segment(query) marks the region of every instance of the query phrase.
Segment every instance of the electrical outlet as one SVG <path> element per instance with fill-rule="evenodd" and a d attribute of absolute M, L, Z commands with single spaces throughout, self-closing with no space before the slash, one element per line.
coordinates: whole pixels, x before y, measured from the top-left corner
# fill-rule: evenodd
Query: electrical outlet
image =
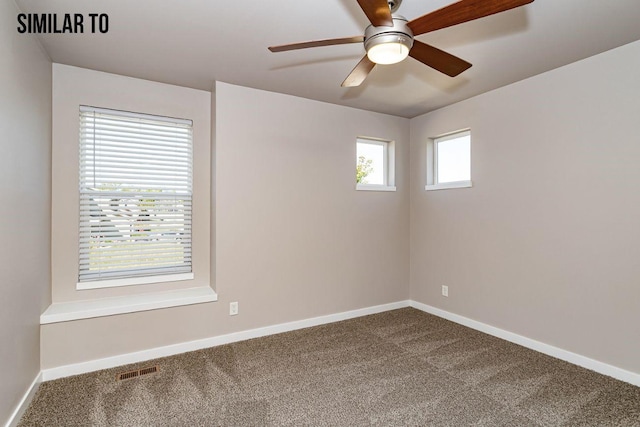
<path fill-rule="evenodd" d="M 448 297 L 448 286 L 443 285 L 442 288 L 442 295 L 446 297 Z"/>
<path fill-rule="evenodd" d="M 237 315 L 239 310 L 238 303 L 239 302 L 231 302 L 229 308 L 229 314 L 233 316 L 233 315 Z"/>

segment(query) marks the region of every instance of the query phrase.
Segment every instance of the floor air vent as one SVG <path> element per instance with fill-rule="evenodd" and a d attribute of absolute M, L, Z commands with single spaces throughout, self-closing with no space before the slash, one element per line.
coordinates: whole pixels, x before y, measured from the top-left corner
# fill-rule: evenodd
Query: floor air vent
<path fill-rule="evenodd" d="M 150 367 L 119 373 L 115 376 L 118 381 L 130 379 L 145 375 L 151 374 L 159 371 L 158 366 Z"/>

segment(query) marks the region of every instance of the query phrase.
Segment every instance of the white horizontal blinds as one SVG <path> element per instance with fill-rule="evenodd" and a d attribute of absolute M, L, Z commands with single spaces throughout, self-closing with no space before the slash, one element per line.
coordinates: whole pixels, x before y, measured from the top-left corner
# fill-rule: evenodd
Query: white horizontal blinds
<path fill-rule="evenodd" d="M 80 175 L 79 282 L 191 272 L 192 200 L 192 121 L 80 106 Z"/>

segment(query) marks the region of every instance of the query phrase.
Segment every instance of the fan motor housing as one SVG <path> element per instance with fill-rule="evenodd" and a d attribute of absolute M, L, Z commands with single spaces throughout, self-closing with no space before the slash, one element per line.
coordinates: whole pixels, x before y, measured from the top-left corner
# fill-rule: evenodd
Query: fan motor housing
<path fill-rule="evenodd" d="M 384 43 L 400 43 L 405 45 L 409 50 L 413 45 L 413 33 L 406 23 L 408 23 L 407 19 L 399 15 L 392 16 L 394 27 L 382 26 L 377 26 L 370 25 L 366 28 L 365 33 L 364 48 L 368 51 L 371 46 Z"/>

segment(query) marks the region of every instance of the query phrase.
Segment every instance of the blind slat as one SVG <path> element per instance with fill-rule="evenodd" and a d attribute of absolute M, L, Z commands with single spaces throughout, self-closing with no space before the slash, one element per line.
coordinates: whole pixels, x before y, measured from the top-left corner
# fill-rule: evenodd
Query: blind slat
<path fill-rule="evenodd" d="M 159 125 L 141 122 L 140 121 L 120 120 L 112 120 L 98 117 L 94 119 L 81 119 L 81 122 L 91 124 L 91 131 L 105 130 L 116 131 L 129 130 L 132 132 L 144 132 L 146 131 L 172 135 L 186 135 L 190 133 L 190 128 L 186 127 L 182 128 L 178 128 L 166 125 Z"/>
<path fill-rule="evenodd" d="M 122 191 L 103 191 L 97 192 L 90 188 L 85 189 L 81 188 L 81 201 L 100 200 L 111 198 L 120 198 L 118 199 L 126 198 L 133 199 L 139 197 L 149 199 L 148 195 L 152 194 L 154 199 L 159 200 L 172 200 L 177 198 L 190 196 L 191 195 L 186 193 L 182 195 L 173 193 L 161 193 L 159 192 L 145 193 Z M 191 202 L 190 197 L 186 201 Z"/>
<path fill-rule="evenodd" d="M 159 135 L 144 133 L 130 133 L 99 131 L 101 132 L 81 133 L 81 139 L 85 139 L 90 144 L 96 142 L 105 143 L 109 142 L 115 145 L 123 144 L 121 145 L 131 144 L 137 147 L 151 147 L 156 146 L 174 150 L 179 149 L 187 153 L 189 145 L 188 139 L 181 135 L 178 137 L 173 137 L 170 135 Z"/>
<path fill-rule="evenodd" d="M 94 273 L 88 271 L 80 274 L 81 282 L 111 279 L 120 279 L 125 278 L 149 276 L 167 274 L 187 273 L 192 271 L 190 265 L 184 266 L 179 266 L 159 267 L 149 267 L 130 269 L 124 269 L 117 271 L 110 271 L 106 270 L 99 273 Z"/>
<path fill-rule="evenodd" d="M 102 117 L 109 118 L 115 118 L 121 120 L 138 120 L 143 121 L 147 120 L 152 123 L 160 125 L 164 123 L 168 123 L 176 127 L 192 127 L 192 121 L 187 119 L 174 118 L 134 112 L 115 110 L 90 106 L 81 105 L 79 109 L 82 117 L 84 113 L 90 113 L 91 116 L 98 118 Z"/>
<path fill-rule="evenodd" d="M 172 123 L 173 124 L 168 123 L 162 124 L 155 121 L 133 120 L 122 117 L 115 119 L 104 116 L 97 115 L 90 117 L 81 117 L 81 122 L 87 122 L 96 127 L 103 126 L 108 126 L 112 128 L 133 128 L 137 130 L 142 129 L 160 130 L 161 131 L 178 134 L 186 134 L 191 132 L 191 126 L 189 125 L 180 126 Z"/>
<path fill-rule="evenodd" d="M 81 153 L 90 157 L 100 156 L 104 154 L 115 153 L 125 154 L 125 159 L 129 156 L 135 156 L 141 158 L 149 158 L 154 159 L 158 158 L 171 159 L 178 157 L 188 158 L 188 152 L 177 149 L 160 151 L 137 146 L 129 144 L 111 145 L 104 143 L 103 145 L 97 148 L 86 146 Z"/>
<path fill-rule="evenodd" d="M 185 173 L 165 172 L 159 170 L 152 173 L 146 172 L 143 169 L 138 172 L 134 171 L 129 167 L 118 170 L 114 168 L 106 169 L 99 167 L 94 167 L 91 171 L 86 169 L 81 171 L 81 176 L 84 177 L 93 179 L 102 177 L 107 178 L 119 177 L 123 180 L 136 179 L 153 182 L 157 180 L 172 179 L 176 182 L 187 181 L 187 177 L 192 174 Z M 186 186 L 188 183 L 184 182 Z"/>
<path fill-rule="evenodd" d="M 142 163 L 138 160 L 129 156 L 117 156 L 113 157 L 106 153 L 102 153 L 99 160 L 95 160 L 96 164 L 112 164 L 133 165 L 140 164 Z M 167 166 L 179 168 L 181 170 L 184 168 L 181 166 L 175 166 L 175 161 L 173 158 L 170 160 L 164 160 L 145 158 L 144 161 L 144 165 L 151 167 L 155 165 L 163 167 L 167 167 Z"/>
<path fill-rule="evenodd" d="M 186 262 L 191 260 L 191 255 L 165 253 L 163 254 L 138 255 L 135 259 L 129 256 L 118 256 L 114 255 L 104 256 L 98 256 L 90 254 L 87 259 L 80 259 L 80 265 L 85 265 L 90 266 L 97 261 L 98 261 L 103 268 L 120 268 L 131 265 L 135 266 L 140 265 L 155 265 L 162 264 L 173 265 L 177 264 L 182 265 Z"/>
<path fill-rule="evenodd" d="M 163 250 L 149 250 L 143 250 L 141 251 L 135 250 L 135 252 L 139 252 L 142 254 L 155 256 L 156 255 L 174 255 L 172 256 L 179 255 L 190 256 L 192 252 L 182 249 L 174 249 L 173 251 Z M 124 250 L 121 248 L 115 247 L 117 248 L 101 248 L 100 251 L 103 255 L 108 255 L 109 257 L 113 257 L 117 258 L 122 257 L 126 257 L 130 256 L 131 250 Z M 84 260 L 91 260 L 94 256 L 93 252 L 92 254 L 93 248 L 88 250 L 80 253 L 80 258 L 81 262 Z"/>
<path fill-rule="evenodd" d="M 130 247 L 136 247 L 140 245 L 140 242 L 131 241 L 130 239 L 126 239 L 122 238 L 118 240 L 119 239 L 113 238 L 115 239 L 105 239 L 105 243 L 101 246 L 106 247 L 111 247 L 115 246 L 123 248 Z M 80 253 L 87 252 L 91 250 L 91 248 L 95 246 L 95 243 L 88 238 L 87 242 L 80 245 Z M 159 240 L 153 242 L 155 243 L 162 243 L 164 244 L 175 243 L 175 239 L 168 239 L 164 240 Z M 186 247 L 189 247 L 191 243 L 191 239 L 185 239 L 180 240 L 180 243 L 184 243 Z M 108 240 L 112 243 L 108 244 L 107 245 L 106 240 Z"/>
<path fill-rule="evenodd" d="M 118 161 L 105 161 L 95 162 L 95 167 L 101 170 L 112 170 L 116 168 L 124 170 L 136 170 L 140 171 L 149 170 L 190 174 L 191 170 L 186 168 L 182 168 L 164 164 L 158 163 L 151 164 L 147 163 L 142 164 L 135 162 L 130 162 L 122 160 Z M 84 166 L 79 170 L 83 173 L 89 173 L 94 169 Z"/>
<path fill-rule="evenodd" d="M 154 239 L 155 235 L 161 234 L 160 230 L 151 232 L 136 231 L 126 232 L 119 232 L 115 231 L 111 232 L 105 231 L 97 231 L 93 230 L 89 231 L 80 230 L 80 237 L 95 241 L 99 239 L 108 240 L 109 242 L 130 241 L 140 244 L 150 241 L 156 240 L 171 241 L 176 241 L 178 236 L 168 236 L 169 234 L 178 235 L 184 232 L 185 234 L 191 231 L 190 227 L 180 228 L 181 229 L 166 227 L 162 232 L 165 236 L 162 238 Z"/>

